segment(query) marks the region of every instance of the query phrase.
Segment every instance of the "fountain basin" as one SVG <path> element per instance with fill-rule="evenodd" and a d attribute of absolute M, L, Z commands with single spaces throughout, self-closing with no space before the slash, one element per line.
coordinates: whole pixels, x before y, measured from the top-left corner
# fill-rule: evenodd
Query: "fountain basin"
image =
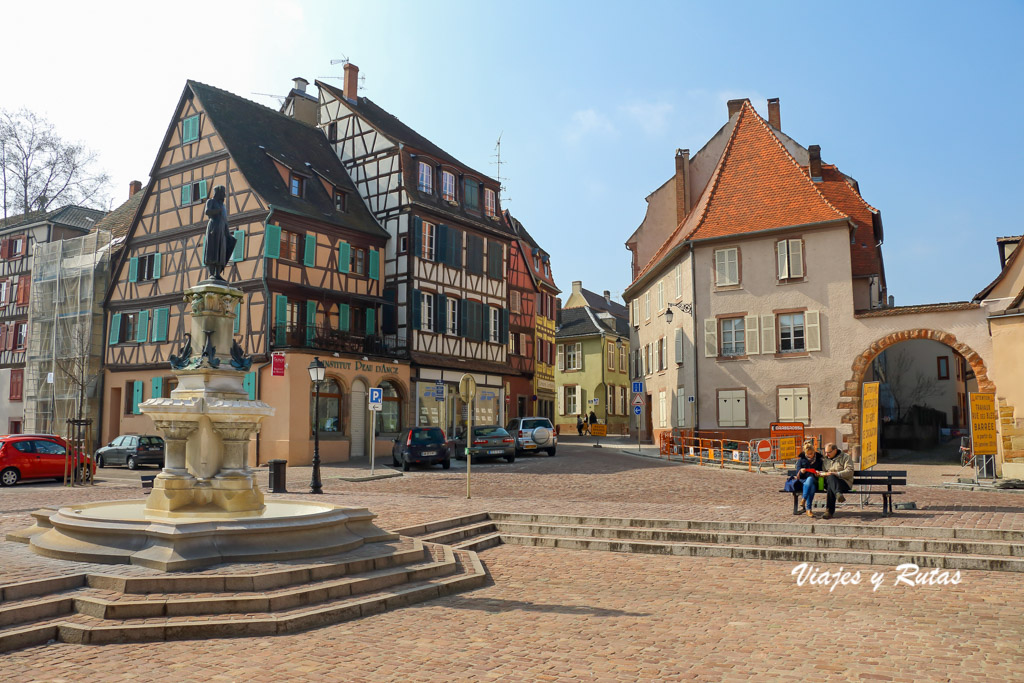
<path fill-rule="evenodd" d="M 7 540 L 27 542 L 35 553 L 66 560 L 109 564 L 129 563 L 166 571 L 190 569 L 226 562 L 269 561 L 328 555 L 353 549 L 369 542 L 395 540 L 399 535 L 382 530 L 372 522 L 377 516 L 365 508 L 346 507 L 311 501 L 279 500 L 267 502 L 261 510 L 238 513 L 227 512 L 212 506 L 167 512 L 146 509 L 146 500 L 130 500 L 71 505 L 57 510 L 47 509 L 33 513 L 36 523 L 27 529 L 9 534 Z"/>

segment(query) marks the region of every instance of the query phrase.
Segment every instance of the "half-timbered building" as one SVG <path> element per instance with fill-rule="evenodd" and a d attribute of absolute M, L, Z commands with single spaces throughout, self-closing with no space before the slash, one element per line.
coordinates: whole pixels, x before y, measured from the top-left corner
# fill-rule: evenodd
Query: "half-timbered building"
<path fill-rule="evenodd" d="M 28 315 L 31 287 L 32 254 L 36 245 L 77 237 L 88 233 L 94 223 L 103 217 L 103 211 L 72 205 L 50 211 L 43 211 L 12 217 L 0 222 L 0 432 L 18 433 L 22 431 L 24 419 L 24 377 L 29 336 Z M 51 431 L 57 426 L 47 425 Z"/>
<path fill-rule="evenodd" d="M 381 334 L 382 255 L 388 236 L 368 210 L 323 134 L 314 126 L 219 89 L 188 80 L 151 170 L 151 179 L 114 268 L 107 304 L 104 436 L 109 440 L 124 432 L 151 432 L 153 427 L 138 405 L 150 397 L 167 396 L 174 386 L 167 360 L 182 344 L 189 327 L 182 292 L 207 278 L 202 246 L 206 229 L 205 204 L 217 185 L 225 186 L 229 228 L 237 241 L 223 277 L 243 292 L 244 300 L 235 312 L 234 328 L 239 344 L 255 361 L 244 382 L 251 398 L 264 400 L 277 410 L 265 421 L 250 454 L 256 464 L 283 457 L 294 464 L 308 463 L 312 456 L 314 423 L 321 431 L 321 456 L 328 462 L 365 454 L 369 446 L 366 388 L 381 385 L 390 401 L 382 429 L 396 433 L 407 419 L 408 365 L 405 346 L 393 335 Z M 308 366 L 314 356 L 322 357 L 329 370 L 320 391 L 320 414 L 314 417 Z M 270 362 L 274 352 L 284 352 L 283 368 Z"/>
<path fill-rule="evenodd" d="M 557 314 L 556 296 L 561 292 L 554 283 L 549 254 L 541 248 L 521 222 L 505 211 L 505 219 L 516 237 L 512 244 L 509 268 L 510 316 L 509 365 L 515 370 L 519 365 L 521 374 L 530 376 L 525 391 L 529 397 L 517 392 L 509 402 L 512 416 L 539 415 L 555 421 L 555 334 Z M 524 384 L 511 378 L 508 384 L 514 389 Z"/>
<path fill-rule="evenodd" d="M 385 262 L 386 283 L 385 296 L 391 304 L 385 317 L 386 330 L 408 340 L 411 353 L 417 423 L 456 429 L 465 422 L 465 410 L 454 389 L 463 374 L 472 373 L 478 385 L 475 419 L 479 422 L 503 423 L 509 323 L 506 271 L 512 234 L 501 216 L 498 182 L 466 165 L 357 92 L 358 68 L 346 63 L 343 90 L 318 81 L 320 104 L 318 122 L 370 209 L 390 235 Z"/>

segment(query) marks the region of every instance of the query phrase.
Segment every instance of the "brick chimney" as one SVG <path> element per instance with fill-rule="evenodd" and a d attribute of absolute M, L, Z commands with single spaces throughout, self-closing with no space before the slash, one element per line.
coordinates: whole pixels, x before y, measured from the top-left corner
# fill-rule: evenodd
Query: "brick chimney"
<path fill-rule="evenodd" d="M 604 290 L 603 292 L 603 296 L 606 302 L 606 304 L 610 305 L 611 301 L 610 292 L 609 290 Z"/>
<path fill-rule="evenodd" d="M 728 110 L 728 115 L 731 119 L 733 115 L 739 112 L 743 103 L 747 100 L 744 98 L 742 99 L 736 99 L 728 100 L 727 104 Z"/>
<path fill-rule="evenodd" d="M 676 220 L 677 224 L 681 223 L 685 218 L 689 212 L 690 206 L 690 184 L 689 161 L 689 149 L 677 149 L 675 157 L 675 181 L 676 203 Z"/>
<path fill-rule="evenodd" d="M 781 126 L 780 103 L 779 98 L 770 98 L 767 100 L 768 108 L 768 123 L 774 128 L 781 131 Z"/>
<path fill-rule="evenodd" d="M 809 159 L 809 167 L 811 179 L 815 182 L 822 182 L 822 166 L 819 145 L 812 145 L 808 147 Z"/>
<path fill-rule="evenodd" d="M 343 93 L 346 98 L 352 101 L 357 101 L 358 97 L 358 78 L 359 70 L 357 66 L 349 62 L 344 65 L 344 80 Z"/>
<path fill-rule="evenodd" d="M 141 182 L 137 180 L 132 180 L 129 185 L 129 199 L 141 190 L 142 186 Z"/>

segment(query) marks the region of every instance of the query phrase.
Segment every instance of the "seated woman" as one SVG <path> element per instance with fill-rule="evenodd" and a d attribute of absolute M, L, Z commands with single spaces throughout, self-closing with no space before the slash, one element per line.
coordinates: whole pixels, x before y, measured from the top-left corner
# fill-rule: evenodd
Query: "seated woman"
<path fill-rule="evenodd" d="M 813 498 L 817 488 L 817 481 L 818 473 L 824 469 L 823 458 L 821 452 L 815 452 L 813 441 L 806 441 L 803 445 L 803 452 L 799 458 L 796 466 L 798 471 L 797 476 L 798 481 L 797 486 L 802 488 L 803 493 L 800 505 L 800 510 L 813 519 L 812 506 Z"/>

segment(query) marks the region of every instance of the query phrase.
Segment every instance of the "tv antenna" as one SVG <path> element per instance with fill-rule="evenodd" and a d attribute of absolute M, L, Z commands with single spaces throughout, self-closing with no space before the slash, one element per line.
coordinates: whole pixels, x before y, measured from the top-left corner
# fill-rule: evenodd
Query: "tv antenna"
<path fill-rule="evenodd" d="M 501 138 L 503 134 L 503 130 L 499 135 L 495 147 L 496 152 L 493 156 L 496 160 L 491 163 L 497 166 L 497 170 L 496 179 L 499 185 L 499 191 L 502 193 L 501 198 L 501 202 L 509 202 L 512 200 L 504 195 L 506 188 L 502 181 L 501 170 L 502 164 L 509 163 L 501 161 Z"/>
<path fill-rule="evenodd" d="M 334 65 L 340 64 L 345 65 L 351 62 L 344 54 L 341 59 L 331 59 L 329 64 Z M 359 75 L 358 91 L 365 91 L 365 75 Z M 344 76 L 324 76 L 316 78 L 323 79 L 330 79 L 343 80 Z"/>
<path fill-rule="evenodd" d="M 265 93 L 251 92 L 252 95 L 255 95 L 268 97 L 275 98 L 282 103 L 287 99 L 287 96 Z"/>

